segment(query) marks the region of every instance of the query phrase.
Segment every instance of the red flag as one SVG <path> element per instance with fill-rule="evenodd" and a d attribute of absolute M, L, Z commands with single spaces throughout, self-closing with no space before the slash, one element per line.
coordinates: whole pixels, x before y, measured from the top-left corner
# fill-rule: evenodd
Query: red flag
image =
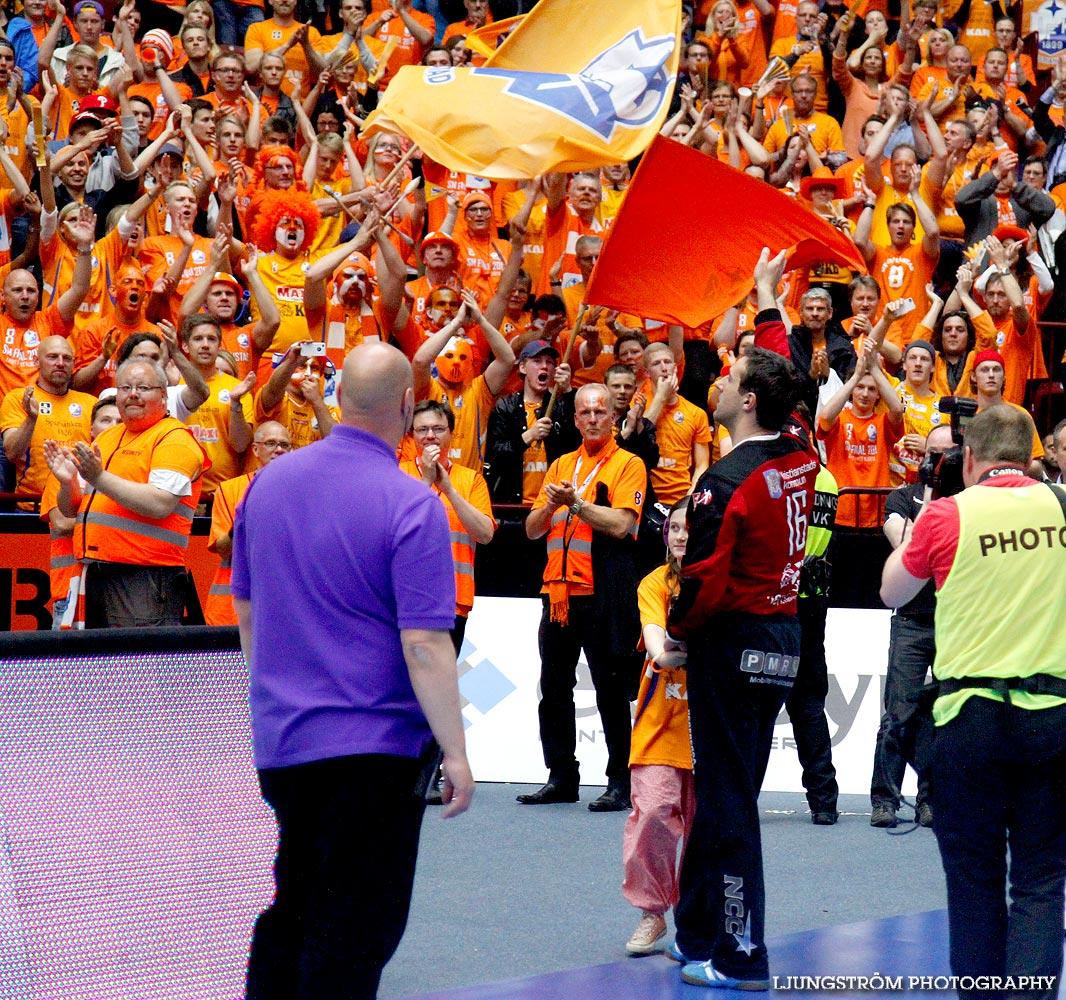
<path fill-rule="evenodd" d="M 657 136 L 644 155 L 589 282 L 586 302 L 692 328 L 718 315 L 744 298 L 753 285 L 753 270 L 763 246 L 775 253 L 786 247 L 789 251 L 789 269 L 829 260 L 865 274 L 866 268 L 859 251 L 847 236 L 766 183 L 673 140 Z"/>

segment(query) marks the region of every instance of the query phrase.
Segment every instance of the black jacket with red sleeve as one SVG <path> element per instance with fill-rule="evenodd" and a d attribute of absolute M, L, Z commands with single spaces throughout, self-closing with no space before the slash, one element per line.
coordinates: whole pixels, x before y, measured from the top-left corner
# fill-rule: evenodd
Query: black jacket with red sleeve
<path fill-rule="evenodd" d="M 796 614 L 796 600 L 805 551 L 808 519 L 812 514 L 818 463 L 798 440 L 782 433 L 748 438 L 699 478 L 688 513 L 689 537 L 683 564 L 681 589 L 669 616 L 668 631 L 673 638 L 682 639 L 702 627 L 716 614 L 735 612 L 769 615 Z"/>

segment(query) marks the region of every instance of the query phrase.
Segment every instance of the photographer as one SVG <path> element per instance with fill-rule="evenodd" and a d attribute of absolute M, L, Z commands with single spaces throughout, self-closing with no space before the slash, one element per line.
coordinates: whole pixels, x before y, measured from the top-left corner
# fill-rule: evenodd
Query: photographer
<path fill-rule="evenodd" d="M 911 697 L 924 686 L 927 672 L 934 662 L 936 647 L 934 627 L 935 589 L 929 581 L 915 597 L 895 609 L 891 621 L 887 674 L 884 692 L 884 709 L 876 739 L 871 787 L 871 826 L 885 828 L 896 827 L 900 792 L 906 767 L 909 763 L 918 774 L 918 789 L 915 805 L 915 820 L 923 827 L 932 827 L 932 808 L 929 801 L 928 753 L 932 740 L 932 721 Z M 952 426 L 944 423 L 933 428 L 925 440 L 925 458 L 919 471 L 921 479 L 913 484 L 901 486 L 887 497 L 883 532 L 893 548 L 898 548 L 911 530 L 925 502 L 927 469 L 935 469 L 938 457 L 953 446 Z"/>
<path fill-rule="evenodd" d="M 1051 976 L 1053 989 L 1027 991 L 1028 997 L 1054 997 L 1063 962 L 1062 927 L 1066 832 L 1066 664 L 1066 604 L 1061 583 L 1066 577 L 1066 494 L 1028 478 L 1034 428 L 1030 416 L 1011 407 L 996 406 L 980 412 L 966 428 L 962 474 L 966 490 L 926 505 L 909 535 L 886 561 L 880 597 L 889 606 L 905 605 L 932 578 L 937 589 L 935 674 L 940 689 L 932 712 L 937 734 L 932 770 L 936 834 L 946 874 L 952 972 L 958 976 Z M 1005 903 L 1006 847 L 1010 843 L 1010 907 Z M 994 994 L 961 990 L 963 997 Z"/>

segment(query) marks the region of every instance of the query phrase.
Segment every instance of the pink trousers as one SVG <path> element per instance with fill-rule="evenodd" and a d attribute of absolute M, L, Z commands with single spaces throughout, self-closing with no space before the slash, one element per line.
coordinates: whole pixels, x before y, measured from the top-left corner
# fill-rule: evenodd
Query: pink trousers
<path fill-rule="evenodd" d="M 665 765 L 634 765 L 631 769 L 631 791 L 632 811 L 624 828 L 623 843 L 624 877 L 622 891 L 627 901 L 641 910 L 663 914 L 677 902 L 679 872 L 693 821 L 695 802 L 692 771 Z"/>

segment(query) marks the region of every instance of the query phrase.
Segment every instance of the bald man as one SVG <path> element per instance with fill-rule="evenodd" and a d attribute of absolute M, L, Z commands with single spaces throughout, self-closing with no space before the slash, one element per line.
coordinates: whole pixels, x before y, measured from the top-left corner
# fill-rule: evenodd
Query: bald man
<path fill-rule="evenodd" d="M 38 376 L 34 384 L 8 392 L 0 403 L 0 425 L 5 455 L 16 467 L 15 490 L 22 493 L 37 494 L 43 493 L 49 470 L 43 454 L 44 442 L 50 438 L 69 445 L 90 440 L 91 416 L 96 397 L 70 389 L 74 365 L 74 353 L 70 343 L 65 337 L 53 335 L 45 338 L 37 346 L 39 366 Z M 24 504 L 27 510 L 33 504 Z"/>
<path fill-rule="evenodd" d="M 400 351 L 378 341 L 355 347 L 343 365 L 340 421 L 326 438 L 274 461 L 253 479 L 237 512 L 233 543 L 231 590 L 251 679 L 251 711 L 254 752 L 263 797 L 276 813 L 279 833 L 275 902 L 258 917 L 250 949 L 247 999 L 374 997 L 383 967 L 397 948 L 407 919 L 426 791 L 442 753 L 444 818 L 466 811 L 474 794 L 460 712 L 454 652 L 449 634 L 455 619 L 455 591 L 447 516 L 430 488 L 398 470 L 395 452 L 411 421 L 414 399 L 412 367 Z M 344 483 L 344 502 L 337 503 L 337 483 Z"/>
<path fill-rule="evenodd" d="M 77 241 L 77 256 L 69 288 L 46 309 L 38 311 L 40 291 L 36 278 L 29 270 L 15 269 L 7 274 L 2 285 L 2 337 L 0 341 L 0 394 L 5 394 L 15 388 L 22 388 L 31 383 L 37 375 L 37 349 L 40 341 L 51 335 L 67 336 L 72 333 L 76 314 L 90 287 L 95 215 L 88 209 L 77 212 L 77 217 L 70 225 Z"/>

